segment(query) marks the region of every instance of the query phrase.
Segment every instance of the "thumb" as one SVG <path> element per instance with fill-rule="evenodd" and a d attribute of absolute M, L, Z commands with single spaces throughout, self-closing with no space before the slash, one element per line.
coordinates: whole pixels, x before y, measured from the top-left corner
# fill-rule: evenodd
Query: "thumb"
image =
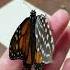
<path fill-rule="evenodd" d="M 65 62 L 62 70 L 70 70 L 70 58 L 68 58 Z"/>
<path fill-rule="evenodd" d="M 11 60 L 9 57 L 9 49 L 7 49 L 5 53 L 3 55 L 0 60 L 0 70 L 22 70 L 23 68 L 23 64 L 22 60 Z"/>

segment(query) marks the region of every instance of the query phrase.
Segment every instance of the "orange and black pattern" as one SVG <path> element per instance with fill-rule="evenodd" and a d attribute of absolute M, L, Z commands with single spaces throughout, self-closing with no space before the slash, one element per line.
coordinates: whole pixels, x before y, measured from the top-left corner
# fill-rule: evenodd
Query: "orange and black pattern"
<path fill-rule="evenodd" d="M 31 17 L 26 18 L 18 27 L 15 32 L 11 40 L 9 48 L 9 56 L 11 60 L 14 60 L 19 59 L 23 60 L 23 62 L 25 69 L 23 70 L 31 70 L 31 68 L 34 68 L 36 70 L 43 70 L 43 65 L 46 64 L 50 63 L 52 59 L 52 54 L 54 46 L 53 37 L 51 32 L 51 28 L 49 27 L 48 20 L 46 21 L 48 22 L 45 21 L 46 19 L 44 15 L 40 15 L 36 16 L 36 12 L 33 10 L 32 9 L 30 16 Z"/>

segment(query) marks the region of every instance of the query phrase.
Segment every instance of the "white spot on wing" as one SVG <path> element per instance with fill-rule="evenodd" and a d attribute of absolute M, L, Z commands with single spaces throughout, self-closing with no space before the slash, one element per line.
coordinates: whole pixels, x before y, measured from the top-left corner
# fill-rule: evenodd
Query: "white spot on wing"
<path fill-rule="evenodd" d="M 49 35 L 47 33 L 47 41 L 49 39 Z"/>
<path fill-rule="evenodd" d="M 36 38 L 38 38 L 38 35 L 36 33 Z"/>
<path fill-rule="evenodd" d="M 37 52 L 38 51 L 41 49 L 37 48 Z"/>
<path fill-rule="evenodd" d="M 42 54 L 44 54 L 44 50 L 42 50 Z"/>
<path fill-rule="evenodd" d="M 39 34 L 41 37 L 41 32 L 39 30 Z"/>
<path fill-rule="evenodd" d="M 49 24 L 47 24 L 48 29 L 49 28 Z"/>
<path fill-rule="evenodd" d="M 45 23 L 43 25 L 45 28 Z"/>
<path fill-rule="evenodd" d="M 46 45 L 46 48 L 51 46 L 50 45 L 48 42 Z"/>
<path fill-rule="evenodd" d="M 51 37 L 51 43 L 53 43 L 53 37 Z"/>
<path fill-rule="evenodd" d="M 45 46 L 46 45 L 46 41 L 44 41 Z"/>
<path fill-rule="evenodd" d="M 47 32 L 47 28 L 45 28 L 45 32 Z"/>
<path fill-rule="evenodd" d="M 18 40 L 18 37 L 16 33 L 15 36 L 16 40 Z"/>

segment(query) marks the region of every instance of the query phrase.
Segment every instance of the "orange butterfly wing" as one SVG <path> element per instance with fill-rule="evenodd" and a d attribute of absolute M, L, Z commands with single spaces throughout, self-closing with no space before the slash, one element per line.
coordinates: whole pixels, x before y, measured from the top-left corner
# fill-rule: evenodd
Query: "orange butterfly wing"
<path fill-rule="evenodd" d="M 31 56 L 30 43 L 29 44 L 30 40 L 30 28 L 31 24 L 29 20 L 29 18 L 26 18 L 19 26 L 15 32 L 11 40 L 9 50 L 9 54 L 10 58 L 14 60 L 15 59 L 23 59 L 24 61 L 25 62 L 29 64 L 31 64 Z"/>

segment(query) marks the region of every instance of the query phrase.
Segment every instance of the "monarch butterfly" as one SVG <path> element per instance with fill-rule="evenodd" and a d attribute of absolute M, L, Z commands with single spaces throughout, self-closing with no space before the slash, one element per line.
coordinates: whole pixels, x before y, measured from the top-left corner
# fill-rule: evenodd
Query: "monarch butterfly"
<path fill-rule="evenodd" d="M 36 16 L 36 14 L 35 10 L 32 10 L 30 14 L 30 17 L 28 17 L 19 25 L 14 34 L 11 40 L 9 47 L 9 56 L 11 60 L 19 59 L 23 60 L 23 65 L 24 63 L 25 69 L 23 70 L 31 70 L 31 69 L 33 66 L 35 70 L 43 70 L 43 65 L 46 64 L 51 63 L 52 59 L 52 53 L 54 49 L 54 43 L 51 29 L 49 25 L 49 23 L 47 19 L 43 14 L 39 15 Z"/>

